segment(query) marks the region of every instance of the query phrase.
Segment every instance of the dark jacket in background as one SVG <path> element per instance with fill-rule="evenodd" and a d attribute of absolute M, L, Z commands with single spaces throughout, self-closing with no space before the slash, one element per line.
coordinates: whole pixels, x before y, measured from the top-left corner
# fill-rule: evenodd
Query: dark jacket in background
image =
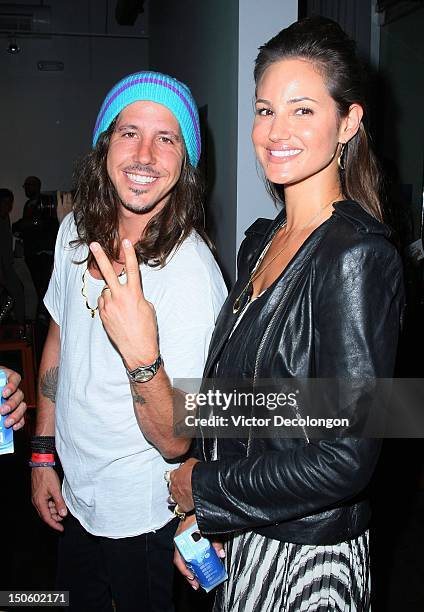
<path fill-rule="evenodd" d="M 23 241 L 24 254 L 25 262 L 29 270 L 40 304 L 47 289 L 53 266 L 55 243 L 59 225 L 56 213 L 56 209 L 45 195 L 41 194 L 37 199 L 27 201 L 24 207 L 22 218 L 13 224 L 12 228 L 15 235 Z"/>

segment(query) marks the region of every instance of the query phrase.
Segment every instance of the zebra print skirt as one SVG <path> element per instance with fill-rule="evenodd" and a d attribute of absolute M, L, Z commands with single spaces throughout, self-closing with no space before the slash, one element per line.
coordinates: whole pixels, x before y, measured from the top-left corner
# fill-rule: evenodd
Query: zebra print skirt
<path fill-rule="evenodd" d="M 317 546 L 286 543 L 264 537 L 252 532 L 247 532 L 233 537 L 226 545 L 226 562 L 229 579 L 218 588 L 213 612 L 370 612 L 370 576 L 368 531 L 355 539 L 334 545 Z"/>

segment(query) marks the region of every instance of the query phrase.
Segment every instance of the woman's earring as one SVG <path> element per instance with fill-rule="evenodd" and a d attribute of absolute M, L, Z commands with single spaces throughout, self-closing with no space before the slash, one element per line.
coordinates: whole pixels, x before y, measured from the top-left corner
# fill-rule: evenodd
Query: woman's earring
<path fill-rule="evenodd" d="M 342 146 L 341 147 L 340 153 L 337 160 L 338 166 L 341 171 L 343 171 L 345 170 L 345 166 L 343 162 L 343 156 L 346 145 L 346 143 L 341 143 Z"/>

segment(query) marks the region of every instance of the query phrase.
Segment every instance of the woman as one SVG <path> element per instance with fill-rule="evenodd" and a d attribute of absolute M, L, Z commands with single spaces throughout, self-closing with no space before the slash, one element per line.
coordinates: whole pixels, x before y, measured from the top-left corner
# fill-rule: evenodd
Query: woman
<path fill-rule="evenodd" d="M 393 376 L 402 298 L 401 262 L 381 221 L 378 172 L 364 122 L 365 105 L 361 87 L 361 69 L 355 56 L 354 45 L 336 23 L 319 16 L 295 23 L 262 46 L 255 65 L 256 109 L 252 140 L 271 195 L 284 206 L 270 227 L 259 221 L 251 227 L 239 253 L 239 278 L 222 311 L 213 337 L 204 376 L 237 379 L 272 379 L 296 377 L 373 379 Z M 369 508 L 364 493 L 379 455 L 379 441 L 345 437 L 332 440 L 311 439 L 307 430 L 299 439 L 201 440 L 199 459 L 191 458 L 171 474 L 170 492 L 182 511 L 194 510 L 196 515 L 181 522 L 180 531 L 196 519 L 202 534 L 224 540 L 229 580 L 218 589 L 214 610 L 248 611 L 343 610 L 370 610 L 368 530 Z M 351 397 L 349 416 L 355 416 L 365 397 L 359 388 Z M 193 578 L 177 555 L 176 564 L 187 578 Z"/>

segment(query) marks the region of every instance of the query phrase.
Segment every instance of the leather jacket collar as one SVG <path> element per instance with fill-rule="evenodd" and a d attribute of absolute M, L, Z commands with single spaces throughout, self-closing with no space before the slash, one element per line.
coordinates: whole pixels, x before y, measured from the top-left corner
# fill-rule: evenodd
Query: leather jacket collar
<path fill-rule="evenodd" d="M 264 248 L 284 222 L 286 218 L 285 208 L 283 208 L 274 220 L 262 218 L 257 219 L 245 232 L 246 237 L 240 248 L 238 256 L 238 275 L 236 283 L 226 302 L 223 307 L 222 312 L 219 318 L 211 342 L 210 349 L 204 372 L 204 378 L 212 375 L 213 368 L 220 351 L 232 330 L 237 316 L 232 313 L 232 303 L 234 296 L 238 294 L 246 284 L 257 261 Z M 388 238 L 391 234 L 390 228 L 371 216 L 356 202 L 351 200 L 344 200 L 334 203 L 334 211 L 329 220 L 318 227 L 311 235 L 302 247 L 300 251 L 316 249 L 329 221 L 339 218 L 343 219 L 353 226 L 355 231 L 370 234 L 379 234 Z M 298 262 L 297 254 L 287 267 L 287 273 Z"/>

